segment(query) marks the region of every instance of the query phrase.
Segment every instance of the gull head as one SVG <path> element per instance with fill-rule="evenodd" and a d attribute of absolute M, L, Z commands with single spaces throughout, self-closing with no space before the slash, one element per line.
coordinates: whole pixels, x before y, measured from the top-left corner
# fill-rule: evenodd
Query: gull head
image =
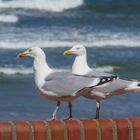
<path fill-rule="evenodd" d="M 23 58 L 27 56 L 34 58 L 38 57 L 42 57 L 43 56 L 44 58 L 45 54 L 44 51 L 39 47 L 33 47 L 31 48 L 30 48 L 26 50 L 25 51 L 18 54 L 17 57 L 19 58 Z"/>
<path fill-rule="evenodd" d="M 86 53 L 86 49 L 83 45 L 79 44 L 78 45 L 74 45 L 71 49 L 64 51 L 64 55 L 69 55 L 74 54 L 78 56 L 85 55 Z"/>

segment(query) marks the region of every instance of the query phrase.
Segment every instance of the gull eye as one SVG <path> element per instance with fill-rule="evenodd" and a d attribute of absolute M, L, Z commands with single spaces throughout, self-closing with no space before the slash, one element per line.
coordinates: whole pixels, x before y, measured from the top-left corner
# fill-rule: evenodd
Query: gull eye
<path fill-rule="evenodd" d="M 77 50 L 80 50 L 80 47 L 78 47 Z"/>
<path fill-rule="evenodd" d="M 30 52 L 33 50 L 31 49 L 27 50 Z"/>

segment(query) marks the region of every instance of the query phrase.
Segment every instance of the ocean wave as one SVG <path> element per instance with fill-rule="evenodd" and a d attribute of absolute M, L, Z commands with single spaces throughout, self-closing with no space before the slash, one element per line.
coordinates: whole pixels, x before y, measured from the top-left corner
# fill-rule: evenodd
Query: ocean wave
<path fill-rule="evenodd" d="M 140 10 L 140 1 L 138 0 L 128 0 L 130 1 L 126 0 L 86 0 L 85 6 L 87 10 L 88 9 L 91 10 L 95 12 L 96 11 L 105 12 L 103 13 L 109 12 L 113 12 L 118 13 L 123 11 L 124 12 L 128 12 L 133 13 L 135 10 L 135 12 L 139 12 Z"/>
<path fill-rule="evenodd" d="M 16 74 L 25 75 L 32 74 L 33 72 L 32 68 L 12 68 L 4 67 L 0 67 L 0 74 L 9 75 L 18 75 Z"/>
<path fill-rule="evenodd" d="M 83 4 L 84 3 L 83 0 L 12 0 L 10 1 L 0 1 L 0 8 L 17 8 L 32 9 L 36 9 L 49 11 L 60 12 L 64 10 L 77 7 Z"/>
<path fill-rule="evenodd" d="M 7 75 L 28 75 L 33 74 L 33 70 L 30 66 L 30 68 L 22 67 L 17 68 L 5 67 L 0 67 L 0 74 Z M 101 67 L 96 67 L 94 68 L 95 70 L 109 72 L 113 72 L 113 71 L 115 67 L 111 66 L 103 66 Z M 54 68 L 55 71 L 60 71 L 58 72 L 65 71 L 70 71 L 70 69 L 58 69 Z"/>
<path fill-rule="evenodd" d="M 9 15 L 1 14 L 0 17 L 0 22 L 9 23 L 14 23 L 18 22 L 18 16 L 14 15 Z"/>
<path fill-rule="evenodd" d="M 140 34 L 134 35 L 136 34 L 121 33 L 86 33 L 81 35 L 81 34 L 74 32 L 69 34 L 69 32 L 66 33 L 59 36 L 56 36 L 55 33 L 52 33 L 53 31 L 49 33 L 51 34 L 44 34 L 44 37 L 40 36 L 41 35 L 37 36 L 36 35 L 34 32 L 33 37 L 30 33 L 31 40 L 27 35 L 27 37 L 23 39 L 21 38 L 15 38 L 13 39 L 9 38 L 8 40 L 8 35 L 6 40 L 0 40 L 0 49 L 26 49 L 28 48 L 37 46 L 43 48 L 48 48 L 67 47 L 71 47 L 76 44 L 80 44 L 79 43 L 84 45 L 87 47 L 140 47 Z"/>

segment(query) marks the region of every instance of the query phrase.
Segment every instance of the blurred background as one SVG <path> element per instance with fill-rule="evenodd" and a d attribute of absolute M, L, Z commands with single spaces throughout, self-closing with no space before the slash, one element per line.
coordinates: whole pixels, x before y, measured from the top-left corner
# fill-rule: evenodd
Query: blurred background
<path fill-rule="evenodd" d="M 55 102 L 50 101 L 39 95 L 39 94 L 35 87 L 32 69 L 32 62 L 31 58 L 19 59 L 16 57 L 18 53 L 28 48 L 37 46 L 43 48 L 47 56 L 48 65 L 57 70 L 70 69 L 75 56 L 63 56 L 63 51 L 71 47 L 76 44 L 84 44 L 87 48 L 89 65 L 94 69 L 110 72 L 126 78 L 136 79 L 140 79 L 140 0 L 0 0 L 0 121 L 8 121 L 48 119 L 55 106 Z M 102 101 L 101 116 L 106 118 L 111 117 L 140 117 L 140 93 L 129 93 L 125 95 L 114 97 L 105 101 Z M 95 101 L 81 97 L 73 102 L 74 118 L 93 118 L 95 115 Z M 68 116 L 67 104 L 63 103 L 57 117 L 63 119 Z"/>

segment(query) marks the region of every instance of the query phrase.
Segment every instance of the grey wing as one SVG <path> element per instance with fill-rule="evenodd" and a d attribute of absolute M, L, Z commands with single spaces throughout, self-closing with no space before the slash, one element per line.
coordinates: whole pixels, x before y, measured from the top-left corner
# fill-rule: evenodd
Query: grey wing
<path fill-rule="evenodd" d="M 78 91 L 86 87 L 94 86 L 98 84 L 100 82 L 100 78 L 92 78 L 80 76 L 76 76 L 70 73 L 57 72 L 50 75 L 50 76 L 46 78 L 46 82 L 43 86 L 42 88 L 47 91 L 50 91 L 58 95 L 59 96 L 69 96 L 73 95 Z"/>
<path fill-rule="evenodd" d="M 118 76 L 110 73 L 97 71 L 98 70 L 92 70 L 92 71 L 82 76 L 88 77 L 92 77 L 90 78 L 95 77 L 105 77 L 109 78 L 109 77 L 114 79 L 111 80 L 119 78 Z"/>
<path fill-rule="evenodd" d="M 106 77 L 113 76 L 117 76 L 115 75 L 110 73 L 98 71 L 96 70 L 92 70 L 92 71 L 87 74 L 87 75 L 92 76 L 102 77 L 102 76 Z"/>
<path fill-rule="evenodd" d="M 88 78 L 96 78 L 94 79 L 99 78 L 99 81 L 96 85 L 90 86 L 94 88 L 94 87 L 106 84 L 107 83 L 109 83 L 115 80 L 119 79 L 119 77 L 115 75 L 110 74 L 106 75 L 108 74 L 105 75 L 105 73 L 103 77 L 103 74 L 99 76 L 100 75 L 96 75 L 92 72 L 89 73 L 85 75 L 78 75 L 76 76 L 80 76 Z"/>
<path fill-rule="evenodd" d="M 99 86 L 98 85 L 95 89 L 100 92 L 104 93 L 108 93 L 123 89 L 127 88 L 127 87 L 133 83 L 134 81 L 121 79 L 118 79 L 114 80 L 111 82 L 110 83 Z"/>

